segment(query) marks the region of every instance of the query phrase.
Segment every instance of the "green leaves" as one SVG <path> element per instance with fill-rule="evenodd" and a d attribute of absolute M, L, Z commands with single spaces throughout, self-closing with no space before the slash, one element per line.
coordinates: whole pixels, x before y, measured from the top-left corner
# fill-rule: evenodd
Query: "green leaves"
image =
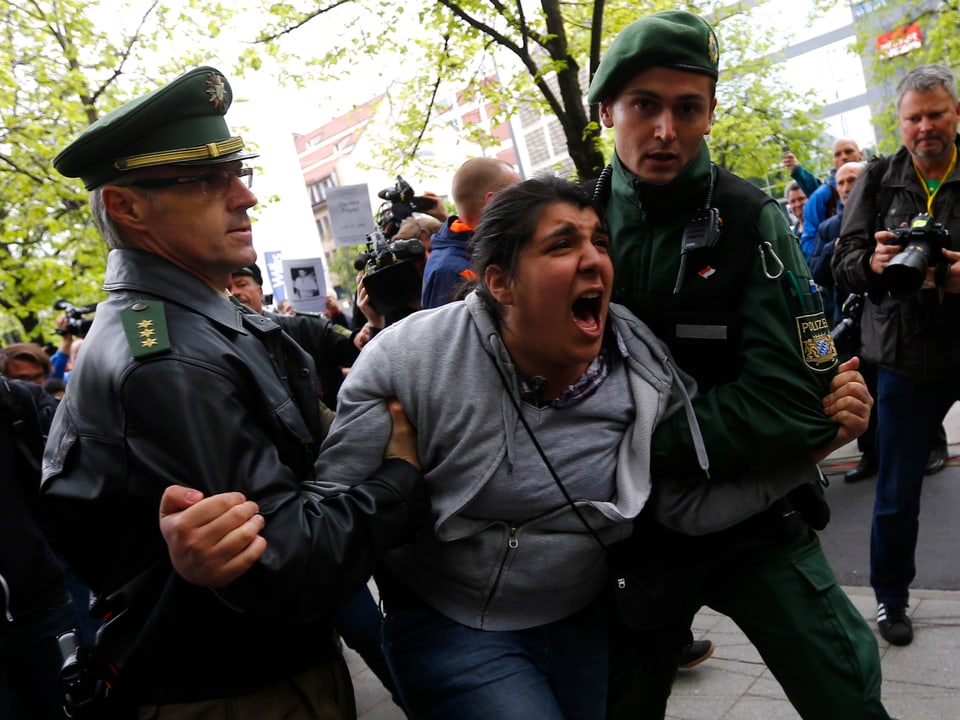
<path fill-rule="evenodd" d="M 221 31 L 233 12 L 219 3 L 184 0 L 176 14 L 158 3 L 101 3 L 90 0 L 31 0 L 27 2 L 0 1 L 0 183 L 0 332 L 5 343 L 18 339 L 44 341 L 54 337 L 52 303 L 61 297 L 77 304 L 100 301 L 106 251 L 87 208 L 87 193 L 78 181 L 62 178 L 52 167 L 52 158 L 77 134 L 103 114 L 196 63 L 188 51 L 178 55 L 172 48 L 172 37 L 180 48 L 210 48 L 210 36 Z"/>

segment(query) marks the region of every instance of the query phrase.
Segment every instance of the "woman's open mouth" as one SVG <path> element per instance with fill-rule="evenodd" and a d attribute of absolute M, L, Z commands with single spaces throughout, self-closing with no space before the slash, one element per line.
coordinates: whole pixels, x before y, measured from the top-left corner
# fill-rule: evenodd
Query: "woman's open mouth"
<path fill-rule="evenodd" d="M 602 324 L 602 293 L 595 291 L 591 291 L 583 294 L 574 302 L 572 309 L 572 314 L 577 326 L 586 331 L 593 332 L 599 330 Z"/>

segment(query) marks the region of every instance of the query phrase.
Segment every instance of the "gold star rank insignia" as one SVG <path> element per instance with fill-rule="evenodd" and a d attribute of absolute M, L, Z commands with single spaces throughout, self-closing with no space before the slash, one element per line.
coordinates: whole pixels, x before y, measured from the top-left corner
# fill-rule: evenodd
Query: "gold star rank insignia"
<path fill-rule="evenodd" d="M 166 352 L 171 348 L 164 307 L 162 302 L 151 300 L 141 300 L 120 312 L 121 321 L 131 354 L 136 359 L 143 359 Z"/>

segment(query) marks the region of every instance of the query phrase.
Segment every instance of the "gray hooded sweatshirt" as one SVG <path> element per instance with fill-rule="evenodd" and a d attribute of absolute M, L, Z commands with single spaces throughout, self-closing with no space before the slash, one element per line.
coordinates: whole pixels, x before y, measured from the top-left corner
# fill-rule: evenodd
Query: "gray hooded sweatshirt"
<path fill-rule="evenodd" d="M 606 576 L 604 551 L 569 504 L 520 523 L 468 517 L 463 511 L 496 473 L 512 462 L 518 439 L 527 437 L 508 392 L 519 402 L 517 371 L 500 337 L 495 320 L 475 293 L 463 301 L 416 313 L 378 334 L 364 349 L 340 390 L 337 416 L 318 460 L 318 479 L 334 492 L 337 485 L 360 483 L 378 468 L 392 425 L 383 398 L 397 397 L 418 434 L 419 453 L 435 517 L 431 530 L 414 543 L 393 551 L 386 559 L 388 567 L 411 590 L 437 611 L 466 626 L 492 630 L 522 629 L 556 621 L 585 607 L 599 592 Z M 696 434 L 699 430 L 688 399 L 694 383 L 676 369 L 664 344 L 623 307 L 611 305 L 610 316 L 627 351 L 626 366 L 636 413 L 616 451 L 615 491 L 608 500 L 575 499 L 580 513 L 606 545 L 625 538 L 650 494 L 650 437 L 659 419 L 684 406 Z M 584 442 L 590 442 L 590 430 L 583 429 Z M 521 486 L 515 502 L 523 503 Z"/>

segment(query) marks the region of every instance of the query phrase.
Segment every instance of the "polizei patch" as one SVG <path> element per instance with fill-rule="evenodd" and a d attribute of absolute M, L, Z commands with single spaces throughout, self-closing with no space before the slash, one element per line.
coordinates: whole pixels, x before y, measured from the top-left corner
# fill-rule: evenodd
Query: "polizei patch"
<path fill-rule="evenodd" d="M 822 313 L 798 316 L 796 320 L 801 352 L 803 356 L 804 361 L 811 370 L 818 372 L 826 372 L 831 370 L 837 365 L 838 355 L 832 338 L 827 320 Z"/>

